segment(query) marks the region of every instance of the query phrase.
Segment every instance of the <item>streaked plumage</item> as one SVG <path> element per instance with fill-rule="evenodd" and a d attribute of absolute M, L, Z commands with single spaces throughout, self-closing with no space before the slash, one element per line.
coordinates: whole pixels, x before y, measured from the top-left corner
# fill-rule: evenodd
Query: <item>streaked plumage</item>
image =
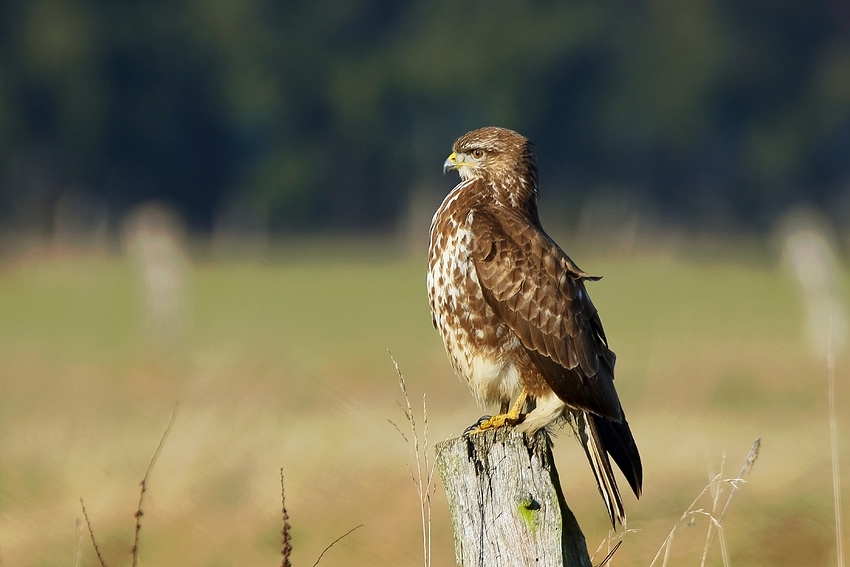
<path fill-rule="evenodd" d="M 585 449 L 612 522 L 624 523 L 625 514 L 609 460 L 609 454 L 624 473 L 636 495 L 641 495 L 642 473 L 640 457 L 613 384 L 615 354 L 609 349 L 599 316 L 585 289 L 585 281 L 598 279 L 580 270 L 542 229 L 537 212 L 538 180 L 536 161 L 525 138 L 508 129 L 489 127 L 467 133 L 456 141 L 444 169 L 457 169 L 462 179 L 435 213 L 430 230 L 428 292 L 433 321 L 442 338 L 454 370 L 468 384 L 476 400 L 483 406 L 501 406 L 504 413 L 511 401 L 527 391 L 530 410 L 518 426 L 529 433 L 566 418 L 572 424 Z"/>

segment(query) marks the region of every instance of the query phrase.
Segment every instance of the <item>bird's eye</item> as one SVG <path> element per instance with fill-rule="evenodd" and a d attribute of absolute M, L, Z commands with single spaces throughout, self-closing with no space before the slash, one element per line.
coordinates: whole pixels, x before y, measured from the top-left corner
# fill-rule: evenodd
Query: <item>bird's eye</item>
<path fill-rule="evenodd" d="M 472 156 L 477 159 L 479 159 L 484 156 L 484 151 L 481 149 L 474 149 L 472 152 Z"/>

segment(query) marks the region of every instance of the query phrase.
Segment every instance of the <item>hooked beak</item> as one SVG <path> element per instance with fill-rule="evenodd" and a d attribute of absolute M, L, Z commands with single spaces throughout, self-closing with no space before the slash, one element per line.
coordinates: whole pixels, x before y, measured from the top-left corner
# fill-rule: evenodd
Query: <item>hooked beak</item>
<path fill-rule="evenodd" d="M 457 154 L 456 152 L 452 152 L 448 157 L 444 163 L 443 170 L 444 174 L 450 171 L 454 170 L 458 170 L 462 167 L 467 166 L 472 166 L 475 164 L 464 161 L 465 155 L 463 154 Z"/>
<path fill-rule="evenodd" d="M 443 173 L 445 174 L 450 171 L 458 169 L 457 156 L 456 152 L 452 152 L 445 161 L 443 168 Z"/>

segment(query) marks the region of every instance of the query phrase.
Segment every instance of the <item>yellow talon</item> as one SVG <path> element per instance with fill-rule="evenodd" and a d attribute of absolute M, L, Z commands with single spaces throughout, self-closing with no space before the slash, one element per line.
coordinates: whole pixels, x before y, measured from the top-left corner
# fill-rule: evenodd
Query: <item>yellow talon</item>
<path fill-rule="evenodd" d="M 474 432 L 482 432 L 490 429 L 494 429 L 510 425 L 515 425 L 521 421 L 517 418 L 513 418 L 508 414 L 500 414 L 492 417 L 480 423 Z"/>
<path fill-rule="evenodd" d="M 478 427 L 473 432 L 482 432 L 490 429 L 494 429 L 506 426 L 511 426 L 516 425 L 522 421 L 522 417 L 521 412 L 528 398 L 528 393 L 523 387 L 517 399 L 511 408 L 507 413 L 496 415 L 478 424 Z"/>

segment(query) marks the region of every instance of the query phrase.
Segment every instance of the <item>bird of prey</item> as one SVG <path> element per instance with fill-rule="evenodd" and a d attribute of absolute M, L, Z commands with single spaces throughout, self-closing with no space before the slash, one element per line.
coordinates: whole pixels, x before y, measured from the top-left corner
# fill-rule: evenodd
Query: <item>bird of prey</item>
<path fill-rule="evenodd" d="M 428 294 L 433 323 L 440 334 L 455 373 L 467 383 L 479 405 L 501 407 L 501 414 L 478 421 L 476 431 L 514 425 L 528 434 L 566 419 L 570 423 L 584 448 L 613 525 L 625 523 L 625 512 L 608 456 L 616 462 L 638 498 L 642 487 L 642 467 L 639 454 L 614 386 L 615 354 L 609 349 L 600 318 L 586 290 L 585 282 L 600 279 L 582 271 L 543 230 L 537 213 L 538 177 L 536 159 L 525 136 L 504 128 L 488 127 L 469 132 L 456 140 L 443 171 L 457 170 L 461 179 L 435 213 L 430 228 Z"/>

